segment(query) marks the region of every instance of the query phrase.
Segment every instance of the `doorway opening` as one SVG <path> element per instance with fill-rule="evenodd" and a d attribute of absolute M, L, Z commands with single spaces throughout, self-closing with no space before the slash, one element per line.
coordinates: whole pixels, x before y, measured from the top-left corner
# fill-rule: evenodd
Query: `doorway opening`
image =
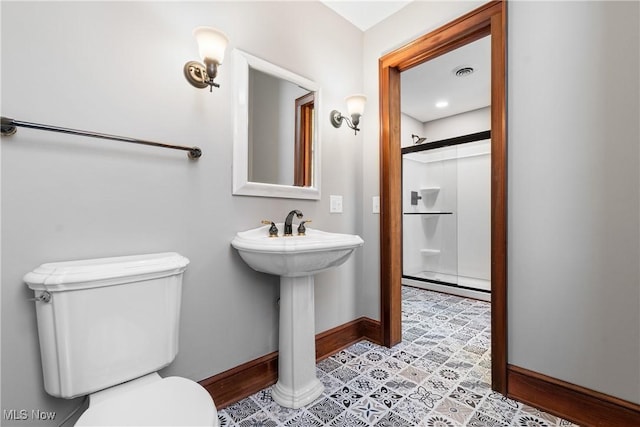
<path fill-rule="evenodd" d="M 383 343 L 389 347 L 398 343 L 402 340 L 402 290 L 401 286 L 402 270 L 402 164 L 401 141 L 401 73 L 430 60 L 487 36 L 491 36 L 491 106 L 490 119 L 491 141 L 491 233 L 491 351 L 492 389 L 505 394 L 507 390 L 506 335 L 506 208 L 506 4 L 502 1 L 495 1 L 487 4 L 437 29 L 382 57 L 379 61 L 381 134 L 380 138 L 381 254 L 380 284 L 381 288 L 381 326 Z"/>

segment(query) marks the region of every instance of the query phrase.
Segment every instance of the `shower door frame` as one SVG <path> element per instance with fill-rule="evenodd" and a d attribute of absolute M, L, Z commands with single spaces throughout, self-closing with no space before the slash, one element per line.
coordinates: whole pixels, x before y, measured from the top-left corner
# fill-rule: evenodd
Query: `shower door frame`
<path fill-rule="evenodd" d="M 486 36 L 491 35 L 491 275 L 491 363 L 492 389 L 503 394 L 507 393 L 507 316 L 506 309 L 507 263 L 506 142 L 506 1 L 492 1 L 380 58 L 379 64 L 380 114 L 380 253 L 381 339 L 387 347 L 401 342 L 402 311 L 401 303 L 402 249 L 402 159 L 400 137 L 400 78 L 401 72 Z"/>

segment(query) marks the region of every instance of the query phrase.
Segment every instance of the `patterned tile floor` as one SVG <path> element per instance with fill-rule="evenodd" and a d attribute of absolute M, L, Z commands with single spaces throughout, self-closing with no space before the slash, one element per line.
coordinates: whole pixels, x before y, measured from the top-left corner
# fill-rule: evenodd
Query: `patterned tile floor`
<path fill-rule="evenodd" d="M 220 426 L 266 426 L 318 427 L 325 426 L 425 426 L 429 427 L 486 426 L 546 427 L 555 426 L 574 426 L 571 423 L 495 393 L 490 388 L 490 305 L 485 302 L 403 286 L 403 341 L 390 349 L 364 341 L 357 343 L 317 364 L 317 375 L 325 386 L 325 392 L 315 402 L 296 410 L 281 407 L 271 399 L 271 386 L 219 412 Z"/>

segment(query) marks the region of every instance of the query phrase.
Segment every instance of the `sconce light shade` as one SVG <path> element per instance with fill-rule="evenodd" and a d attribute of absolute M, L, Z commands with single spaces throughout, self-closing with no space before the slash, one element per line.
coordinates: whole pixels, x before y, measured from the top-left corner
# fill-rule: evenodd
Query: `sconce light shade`
<path fill-rule="evenodd" d="M 204 62 L 211 61 L 216 62 L 219 66 L 223 62 L 225 50 L 229 40 L 225 34 L 214 28 L 201 26 L 193 29 L 193 34 L 198 44 L 200 57 Z"/>
<path fill-rule="evenodd" d="M 363 114 L 366 101 L 366 96 L 360 94 L 356 94 L 345 98 L 347 105 L 347 110 L 348 114 L 351 118 L 344 116 L 337 110 L 333 110 L 330 115 L 330 121 L 333 126 L 337 128 L 341 126 L 343 121 L 346 121 L 349 127 L 354 130 L 355 134 L 360 130 L 358 127 L 361 115 Z"/>
<path fill-rule="evenodd" d="M 347 105 L 347 112 L 349 116 L 357 115 L 361 115 L 364 113 L 364 109 L 366 101 L 366 96 L 359 94 L 355 94 L 345 98 Z"/>
<path fill-rule="evenodd" d="M 226 35 L 220 31 L 214 28 L 201 26 L 194 29 L 193 33 L 198 44 L 199 53 L 204 65 L 196 61 L 190 61 L 185 64 L 184 69 L 184 75 L 191 85 L 198 88 L 204 88 L 209 87 L 211 92 L 213 87 L 219 87 L 219 84 L 214 82 L 215 77 L 217 76 L 218 66 L 222 64 L 226 47 L 228 43 L 228 39 Z"/>

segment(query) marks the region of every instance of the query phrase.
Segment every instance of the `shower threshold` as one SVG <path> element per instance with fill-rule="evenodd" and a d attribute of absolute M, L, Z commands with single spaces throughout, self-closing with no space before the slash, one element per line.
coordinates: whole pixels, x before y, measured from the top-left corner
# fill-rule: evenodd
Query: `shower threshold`
<path fill-rule="evenodd" d="M 429 271 L 420 271 L 402 275 L 402 284 L 435 291 L 483 300 L 490 301 L 491 296 L 490 292 L 492 283 L 488 280 L 476 278 Z"/>

